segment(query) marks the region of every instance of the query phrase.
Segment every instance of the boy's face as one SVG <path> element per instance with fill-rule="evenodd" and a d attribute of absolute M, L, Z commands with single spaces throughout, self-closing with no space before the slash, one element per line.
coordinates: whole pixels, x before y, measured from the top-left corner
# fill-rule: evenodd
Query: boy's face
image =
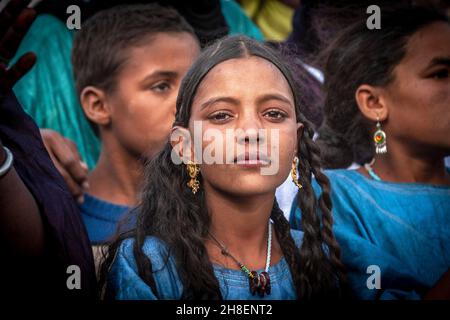
<path fill-rule="evenodd" d="M 182 78 L 198 55 L 200 51 L 199 45 L 191 34 L 183 32 L 184 33 L 159 33 L 153 36 L 148 44 L 132 48 L 127 51 L 127 58 L 117 78 L 117 84 L 115 90 L 108 95 L 107 100 L 110 112 L 110 124 L 109 129 L 114 137 L 122 147 L 135 156 L 153 157 L 156 153 L 162 149 L 168 138 L 175 116 L 177 95 Z"/>

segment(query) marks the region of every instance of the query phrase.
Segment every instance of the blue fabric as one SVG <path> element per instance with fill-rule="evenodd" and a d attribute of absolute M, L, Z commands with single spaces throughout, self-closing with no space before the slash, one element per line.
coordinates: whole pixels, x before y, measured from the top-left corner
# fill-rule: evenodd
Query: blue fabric
<path fill-rule="evenodd" d="M 358 298 L 365 299 L 420 299 L 425 292 L 433 286 L 450 267 L 450 187 L 407 183 L 394 183 L 371 180 L 355 170 L 330 170 L 325 172 L 331 183 L 335 235 L 342 249 L 343 261 L 347 267 L 350 285 Z M 372 273 L 367 273 L 367 267 L 374 264 L 381 268 L 381 289 L 368 289 L 367 282 Z M 290 222 L 293 229 L 300 229 L 301 211 L 294 205 L 291 211 Z M 315 193 L 320 195 L 319 186 L 314 182 Z"/>
<path fill-rule="evenodd" d="M 88 122 L 81 107 L 74 83 L 72 65 L 70 60 L 74 31 L 68 29 L 65 24 L 53 16 L 44 14 L 37 17 L 21 42 L 16 54 L 12 60 L 12 64 L 22 55 L 27 52 L 34 52 L 37 56 L 37 62 L 30 71 L 14 85 L 14 91 L 21 105 L 37 124 L 39 128 L 47 128 L 52 129 L 75 142 L 82 158 L 92 170 L 100 153 L 100 142 Z"/>
<path fill-rule="evenodd" d="M 91 244 L 94 245 L 102 244 L 113 237 L 116 231 L 118 223 L 131 208 L 124 205 L 119 205 L 101 200 L 88 194 L 84 194 L 84 200 L 83 204 L 79 206 L 83 221 L 86 227 Z"/>
<path fill-rule="evenodd" d="M 283 258 L 277 263 L 269 268 L 272 287 L 271 294 L 262 298 L 257 295 L 253 296 L 249 289 L 248 277 L 240 270 L 225 269 L 221 266 L 214 265 L 214 272 L 220 284 L 222 296 L 225 300 L 251 300 L 278 299 L 287 300 L 296 298 L 296 294 L 289 268 L 287 261 Z M 134 239 L 127 239 L 121 244 L 111 269 L 108 280 L 108 288 L 115 299 L 133 300 L 158 299 L 148 285 L 139 277 L 133 251 Z M 183 291 L 183 285 L 177 271 L 176 263 L 171 255 L 166 264 L 167 248 L 161 241 L 154 237 L 147 237 L 142 250 L 151 260 L 153 269 L 158 271 L 153 274 L 160 299 L 180 299 Z M 299 247 L 304 233 L 293 230 L 291 234 Z"/>

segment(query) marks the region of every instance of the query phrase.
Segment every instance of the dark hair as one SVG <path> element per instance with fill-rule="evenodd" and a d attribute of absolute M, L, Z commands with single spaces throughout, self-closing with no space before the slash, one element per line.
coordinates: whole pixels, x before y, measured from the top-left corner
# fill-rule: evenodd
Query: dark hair
<path fill-rule="evenodd" d="M 366 25 L 366 17 L 357 21 L 343 31 L 324 53 L 325 94 L 324 109 L 325 117 L 324 122 L 319 130 L 319 137 L 317 141 L 322 152 L 323 166 L 327 168 L 341 168 L 349 166 L 353 162 L 362 164 L 371 160 L 374 155 L 374 146 L 370 134 L 374 124 L 364 118 L 357 105 L 355 98 L 355 92 L 360 85 L 365 84 L 376 86 L 386 86 L 394 79 L 393 70 L 405 56 L 407 43 L 410 37 L 420 29 L 434 22 L 442 21 L 448 23 L 448 18 L 436 11 L 418 7 L 409 7 L 401 9 L 391 10 L 385 9 L 381 11 L 381 29 L 369 30 Z"/>
<path fill-rule="evenodd" d="M 151 4 L 121 5 L 99 12 L 83 23 L 81 30 L 76 33 L 72 51 L 72 62 L 75 81 L 78 94 L 87 86 L 94 86 L 108 92 L 114 89 L 118 75 L 126 59 L 127 51 L 132 47 L 148 43 L 153 35 L 159 32 L 168 33 L 188 32 L 196 39 L 194 30 L 176 10 L 153 3 Z"/>
<path fill-rule="evenodd" d="M 142 248 L 146 237 L 151 235 L 161 239 L 167 246 L 174 257 L 184 288 L 183 298 L 202 299 L 220 299 L 221 295 L 218 281 L 215 276 L 204 242 L 210 225 L 210 219 L 204 201 L 204 193 L 202 189 L 194 195 L 186 185 L 189 177 L 184 165 L 175 165 L 171 159 L 172 146 L 168 143 L 159 155 L 150 161 L 146 169 L 146 182 L 135 228 L 130 232 L 121 235 L 111 245 L 102 269 L 101 284 L 106 281 L 107 272 L 122 240 L 130 236 L 134 238 L 134 253 L 140 277 L 158 294 L 152 274 L 152 260 L 144 254 Z M 298 200 L 302 213 L 302 224 L 304 232 L 303 242 L 300 249 L 297 248 L 291 235 L 289 223 L 275 201 L 271 216 L 274 223 L 274 228 L 284 256 L 290 267 L 298 298 L 318 298 L 338 293 L 338 283 L 343 280 L 343 268 L 340 258 L 340 250 L 332 231 L 331 201 L 329 194 L 330 189 L 328 180 L 320 169 L 319 150 L 312 140 L 313 130 L 308 122 L 301 113 L 296 91 L 292 90 L 296 104 L 296 121 L 304 123 L 304 136 L 298 141 L 299 171 L 299 182 L 304 186 Z M 196 91 L 202 80 L 213 67 L 230 59 L 252 56 L 257 56 L 267 60 L 276 66 L 282 72 L 293 90 L 294 86 L 291 74 L 275 51 L 261 43 L 246 37 L 235 36 L 225 38 L 204 50 L 182 81 L 177 101 L 176 125 L 187 127 L 191 114 L 191 107 Z M 321 197 L 317 200 L 311 184 L 313 173 L 323 191 Z"/>
<path fill-rule="evenodd" d="M 319 127 L 323 120 L 323 114 L 322 110 L 323 100 L 322 82 L 308 69 L 309 67 L 302 59 L 301 52 L 294 43 L 286 42 L 266 41 L 266 45 L 267 45 L 277 50 L 282 58 L 286 66 L 290 71 L 296 86 L 296 90 L 299 101 L 298 102 L 301 107 L 302 105 L 302 113 L 308 121 L 312 123 L 315 129 Z"/>

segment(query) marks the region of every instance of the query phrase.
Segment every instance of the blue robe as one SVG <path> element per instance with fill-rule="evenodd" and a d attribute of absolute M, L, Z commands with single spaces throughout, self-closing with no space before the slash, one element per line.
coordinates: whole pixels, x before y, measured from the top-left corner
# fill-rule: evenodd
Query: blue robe
<path fill-rule="evenodd" d="M 287 262 L 283 257 L 279 262 L 270 266 L 269 271 L 271 282 L 271 293 L 261 298 L 256 293 L 255 297 L 250 293 L 248 276 L 240 270 L 231 270 L 217 265 L 213 266 L 215 275 L 219 281 L 222 297 L 226 300 L 269 300 L 279 299 L 283 300 L 296 299 L 296 292 Z M 108 278 L 108 295 L 120 300 L 154 300 L 158 298 L 148 285 L 138 275 L 136 263 L 133 252 L 133 238 L 123 241 L 117 253 Z M 166 261 L 167 249 L 164 243 L 155 237 L 147 237 L 143 247 L 144 252 L 151 260 L 153 269 L 158 271 L 153 274 L 160 299 L 173 300 L 182 298 L 183 286 L 177 270 L 176 264 L 172 256 Z M 303 234 L 298 231 L 292 231 L 292 236 L 299 247 Z M 256 270 L 260 272 L 264 270 Z"/>
<path fill-rule="evenodd" d="M 331 182 L 333 207 L 333 214 L 335 222 L 334 231 L 342 250 L 343 261 L 348 269 L 348 276 L 351 287 L 358 298 L 365 299 L 420 299 L 440 278 L 450 268 L 450 187 L 407 183 L 393 183 L 373 180 L 364 176 L 355 170 L 330 170 L 325 172 Z M 300 211 L 294 202 L 290 218 L 291 226 L 295 229 L 300 229 Z M 373 288 L 376 284 L 377 266 L 380 272 L 381 289 Z M 320 194 L 320 187 L 314 182 L 315 193 Z"/>

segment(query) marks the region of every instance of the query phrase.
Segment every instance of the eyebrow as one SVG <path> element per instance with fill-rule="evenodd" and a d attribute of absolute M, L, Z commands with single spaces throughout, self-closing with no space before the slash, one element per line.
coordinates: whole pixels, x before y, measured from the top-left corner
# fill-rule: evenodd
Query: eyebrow
<path fill-rule="evenodd" d="M 239 105 L 240 104 L 239 100 L 234 98 L 225 96 L 220 96 L 222 97 L 216 97 L 212 98 L 201 104 L 200 110 L 202 110 L 216 103 L 223 102 L 235 105 Z M 292 105 L 292 101 L 280 94 L 274 93 L 270 93 L 272 94 L 266 94 L 262 96 L 257 98 L 257 104 L 260 104 L 266 102 L 270 100 L 279 100 Z"/>
<path fill-rule="evenodd" d="M 441 65 L 450 66 L 450 57 L 436 57 L 432 59 L 428 65 L 428 68 L 438 65 Z"/>
<path fill-rule="evenodd" d="M 277 100 L 282 101 L 291 105 L 292 103 L 292 101 L 286 97 L 280 94 L 276 93 L 270 93 L 262 96 L 257 99 L 257 103 L 260 104 L 264 102 L 266 102 L 270 100 Z"/>
<path fill-rule="evenodd" d="M 236 99 L 231 97 L 224 96 L 220 96 L 218 97 L 214 97 L 201 104 L 200 110 L 202 110 L 214 104 L 219 102 L 223 102 L 235 105 L 239 105 L 240 102 Z"/>
<path fill-rule="evenodd" d="M 178 75 L 178 73 L 173 71 L 159 70 L 157 70 L 147 75 L 142 81 L 143 82 L 147 82 L 147 81 L 159 78 L 170 78 L 172 79 L 177 77 Z"/>

